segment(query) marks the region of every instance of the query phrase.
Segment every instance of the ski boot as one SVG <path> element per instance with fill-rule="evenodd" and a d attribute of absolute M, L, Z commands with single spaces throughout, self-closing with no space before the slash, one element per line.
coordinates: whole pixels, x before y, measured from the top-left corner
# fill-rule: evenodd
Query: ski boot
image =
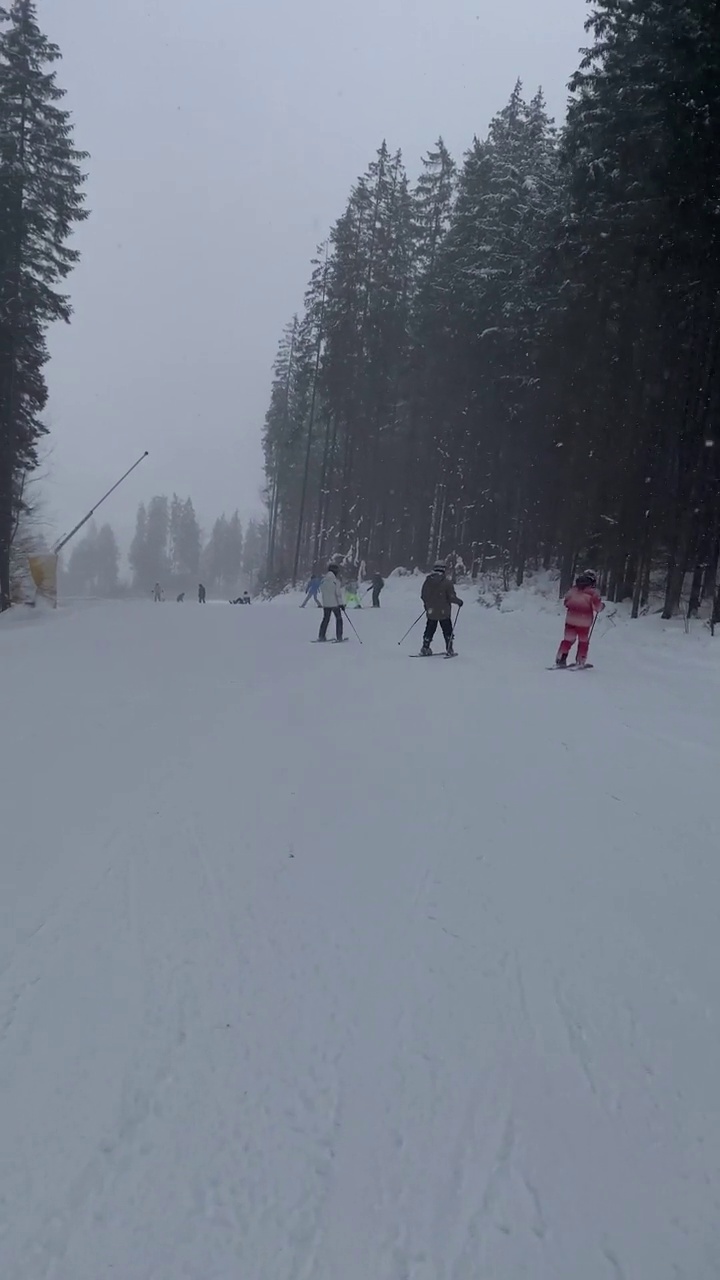
<path fill-rule="evenodd" d="M 423 643 L 420 653 L 420 656 L 432 656 L 432 650 L 429 644 Z"/>
<path fill-rule="evenodd" d="M 567 654 L 561 654 L 556 657 L 555 663 L 556 667 L 565 668 L 567 665 Z"/>

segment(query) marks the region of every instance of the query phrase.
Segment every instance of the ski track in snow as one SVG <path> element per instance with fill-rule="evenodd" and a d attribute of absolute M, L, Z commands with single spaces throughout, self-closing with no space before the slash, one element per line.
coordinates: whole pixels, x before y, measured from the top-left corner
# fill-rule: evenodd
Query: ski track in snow
<path fill-rule="evenodd" d="M 716 1280 L 720 1272 L 720 1030 L 717 985 L 720 820 L 712 803 L 720 761 L 716 710 L 720 689 L 716 650 L 691 638 L 620 625 L 593 642 L 594 672 L 582 681 L 555 681 L 543 670 L 557 643 L 559 619 L 529 606 L 507 615 L 468 606 L 458 628 L 459 662 L 407 664 L 396 642 L 416 608 L 417 584 L 391 581 L 379 610 L 354 614 L 364 645 L 308 646 L 318 619 L 290 598 L 245 610 L 136 603 L 73 608 L 26 626 L 0 624 L 5 713 L 14 730 L 0 744 L 10 819 L 0 863 L 0 1275 L 13 1280 L 547 1280 Z"/>

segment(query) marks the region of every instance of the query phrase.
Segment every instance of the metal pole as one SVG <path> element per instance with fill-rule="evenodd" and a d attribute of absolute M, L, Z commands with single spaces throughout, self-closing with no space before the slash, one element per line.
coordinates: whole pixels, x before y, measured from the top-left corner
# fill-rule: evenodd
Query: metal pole
<path fill-rule="evenodd" d="M 100 506 L 148 455 L 148 451 L 145 451 L 141 456 L 100 499 L 82 520 L 54 547 L 54 554 L 58 554 L 75 535 L 92 517 Z"/>
<path fill-rule="evenodd" d="M 346 608 L 344 608 L 343 611 L 346 621 L 348 622 L 356 636 L 360 644 L 362 645 L 362 641 L 348 613 Z"/>
<path fill-rule="evenodd" d="M 418 617 L 401 639 L 397 642 L 400 646 L 420 620 L 425 616 L 425 610 L 418 616 Z"/>

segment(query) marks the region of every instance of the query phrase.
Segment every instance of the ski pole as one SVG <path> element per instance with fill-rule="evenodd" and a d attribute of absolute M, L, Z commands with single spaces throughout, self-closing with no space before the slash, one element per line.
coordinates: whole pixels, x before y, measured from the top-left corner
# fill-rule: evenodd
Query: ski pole
<path fill-rule="evenodd" d="M 401 639 L 397 642 L 400 646 L 420 620 L 425 616 L 425 609 L 418 617 Z"/>
<path fill-rule="evenodd" d="M 361 645 L 363 643 L 352 621 L 347 612 L 347 608 L 343 608 L 343 613 L 347 621 L 351 627 Z"/>

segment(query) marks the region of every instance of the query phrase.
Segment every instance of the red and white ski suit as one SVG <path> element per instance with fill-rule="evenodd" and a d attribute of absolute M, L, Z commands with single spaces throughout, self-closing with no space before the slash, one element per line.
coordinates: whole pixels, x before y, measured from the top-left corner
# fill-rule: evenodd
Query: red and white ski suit
<path fill-rule="evenodd" d="M 568 655 L 577 639 L 577 662 L 584 662 L 588 656 L 590 630 L 595 616 L 605 607 L 596 588 L 592 587 L 580 588 L 574 585 L 564 598 L 564 604 L 567 610 L 564 635 L 559 647 L 558 656 Z"/>

